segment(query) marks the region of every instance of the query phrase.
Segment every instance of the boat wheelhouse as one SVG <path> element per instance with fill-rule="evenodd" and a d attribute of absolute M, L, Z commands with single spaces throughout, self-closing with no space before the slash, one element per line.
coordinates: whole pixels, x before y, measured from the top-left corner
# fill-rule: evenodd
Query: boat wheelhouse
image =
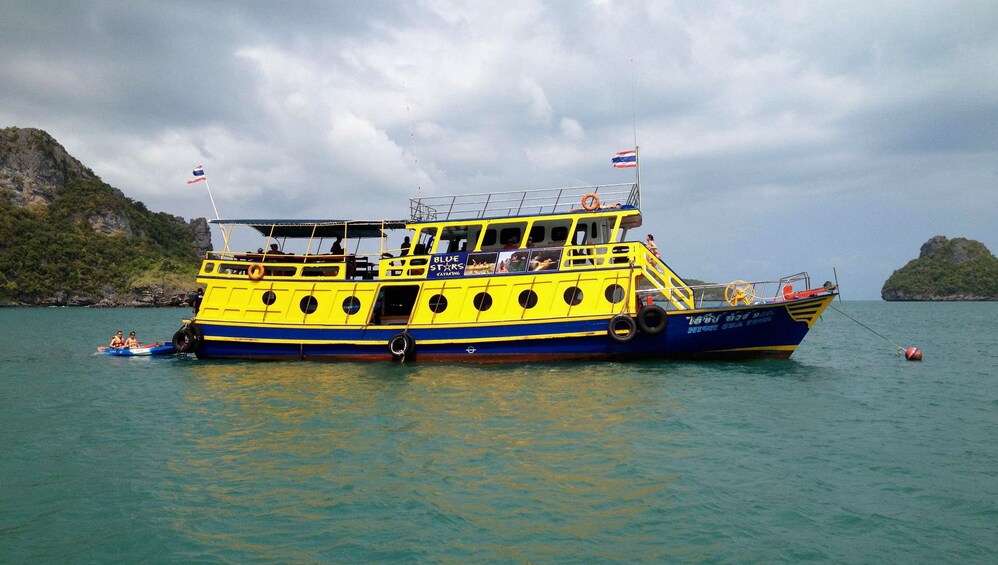
<path fill-rule="evenodd" d="M 226 248 L 205 255 L 197 280 L 206 288 L 197 312 L 174 336 L 175 348 L 205 358 L 338 360 L 374 361 L 405 360 L 491 363 L 529 361 L 789 357 L 837 292 L 832 284 L 812 289 L 806 272 L 776 280 L 690 286 L 641 242 L 627 238 L 642 222 L 639 185 L 631 183 L 470 195 L 411 198 L 408 220 L 216 220 L 224 229 Z M 255 253 L 229 250 L 234 228 L 254 230 L 263 243 Z"/>

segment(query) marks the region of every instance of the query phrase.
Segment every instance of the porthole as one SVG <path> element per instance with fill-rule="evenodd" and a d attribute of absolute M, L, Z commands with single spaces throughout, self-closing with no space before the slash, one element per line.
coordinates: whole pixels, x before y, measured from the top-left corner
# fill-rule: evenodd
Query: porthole
<path fill-rule="evenodd" d="M 352 315 L 358 313 L 360 309 L 361 305 L 360 300 L 354 296 L 350 296 L 345 298 L 342 304 L 342 308 L 344 312 L 348 315 Z"/>
<path fill-rule="evenodd" d="M 306 314 L 310 314 L 316 311 L 318 304 L 316 298 L 310 295 L 302 298 L 300 302 L 300 308 L 302 312 Z"/>
<path fill-rule="evenodd" d="M 273 291 L 268 290 L 263 294 L 261 298 L 263 303 L 268 306 L 273 305 L 276 301 L 277 298 L 276 295 Z"/>
<path fill-rule="evenodd" d="M 209 263 L 205 263 L 204 270 L 204 272 L 209 273 L 213 272 L 216 265 L 212 262 L 207 262 Z"/>
<path fill-rule="evenodd" d="M 493 304 L 493 300 L 490 294 L 486 292 L 480 292 L 474 297 L 473 302 L 474 307 L 478 310 L 483 312 L 489 310 Z"/>
<path fill-rule="evenodd" d="M 567 304 L 573 306 L 579 305 L 582 301 L 583 297 L 583 294 L 580 288 L 576 287 L 571 287 L 565 290 L 564 299 Z"/>
<path fill-rule="evenodd" d="M 518 301 L 521 307 L 525 309 L 529 309 L 534 307 L 537 305 L 538 299 L 536 292 L 532 290 L 528 289 L 523 291 L 519 294 Z"/>
<path fill-rule="evenodd" d="M 442 294 L 438 294 L 433 296 L 429 300 L 428 305 L 431 311 L 435 313 L 441 313 L 446 310 L 447 304 L 447 300 Z"/>
<path fill-rule="evenodd" d="M 615 304 L 621 302 L 624 297 L 624 288 L 617 284 L 611 284 L 606 288 L 605 292 L 605 296 L 608 301 Z"/>

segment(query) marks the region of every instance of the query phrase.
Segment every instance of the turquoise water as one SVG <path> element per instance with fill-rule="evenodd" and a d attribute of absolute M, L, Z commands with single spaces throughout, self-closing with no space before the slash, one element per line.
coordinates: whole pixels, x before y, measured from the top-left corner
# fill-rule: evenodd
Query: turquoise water
<path fill-rule="evenodd" d="M 892 345 L 834 311 L 827 311 L 790 362 L 525 365 L 499 368 L 429 365 L 204 362 L 191 358 L 112 358 L 90 354 L 117 329 L 135 329 L 143 341 L 170 339 L 185 310 L 3 309 L 0 314 L 4 337 L 0 361 L 0 562 L 680 562 L 993 563 L 998 561 L 998 303 L 926 304 L 847 302 L 836 306 L 902 345 L 918 345 L 926 354 L 921 364 L 899 360 Z"/>

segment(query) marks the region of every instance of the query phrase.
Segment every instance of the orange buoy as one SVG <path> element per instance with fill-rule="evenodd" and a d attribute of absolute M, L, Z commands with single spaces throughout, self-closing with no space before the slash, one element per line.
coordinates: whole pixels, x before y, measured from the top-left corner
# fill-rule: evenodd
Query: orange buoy
<path fill-rule="evenodd" d="M 922 351 L 915 347 L 909 347 L 904 353 L 905 359 L 911 361 L 922 361 Z"/>

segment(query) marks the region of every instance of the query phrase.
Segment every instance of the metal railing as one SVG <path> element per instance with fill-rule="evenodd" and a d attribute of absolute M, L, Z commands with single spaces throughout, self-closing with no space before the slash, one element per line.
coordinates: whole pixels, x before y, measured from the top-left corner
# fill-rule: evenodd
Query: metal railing
<path fill-rule="evenodd" d="M 614 184 L 584 186 L 463 195 L 431 196 L 410 199 L 410 221 L 444 221 L 452 219 L 475 219 L 560 213 L 583 210 L 583 197 L 590 194 L 597 195 L 600 208 L 640 207 L 640 192 L 637 183 L 620 183 Z"/>
<path fill-rule="evenodd" d="M 693 307 L 699 309 L 726 308 L 732 305 L 731 300 L 738 304 L 758 304 L 788 301 L 817 293 L 837 291 L 835 286 L 828 283 L 820 287 L 811 288 L 809 275 L 805 272 L 783 277 L 779 280 L 753 281 L 738 280 L 727 283 L 715 283 L 698 285 L 680 286 L 669 285 L 660 286 L 656 280 L 653 288 L 638 289 L 638 295 L 643 299 L 651 297 L 653 301 L 670 302 L 675 310 L 676 303 L 671 297 L 675 291 L 684 297 L 689 296 Z"/>

